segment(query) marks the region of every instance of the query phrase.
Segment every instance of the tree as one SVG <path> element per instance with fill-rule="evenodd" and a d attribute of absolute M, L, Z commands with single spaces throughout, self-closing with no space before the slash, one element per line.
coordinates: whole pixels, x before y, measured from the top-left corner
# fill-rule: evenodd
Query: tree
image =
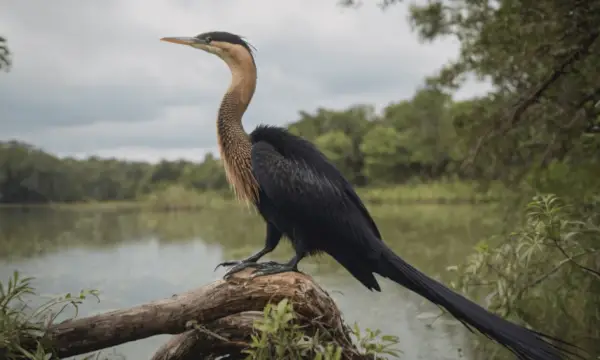
<path fill-rule="evenodd" d="M 370 182 L 375 184 L 400 182 L 402 180 L 406 180 L 411 174 L 409 170 L 410 166 L 410 155 L 406 148 L 402 145 L 406 139 L 394 127 L 381 125 L 372 128 L 365 136 L 360 148 L 364 155 L 365 161 L 365 167 L 364 171 Z"/>
<path fill-rule="evenodd" d="M 0 203 L 33 203 L 118 200 L 132 200 L 163 187 L 174 184 L 181 184 L 186 187 L 201 190 L 217 190 L 227 188 L 224 171 L 220 163 L 209 154 L 202 163 L 198 164 L 187 161 L 163 161 L 155 165 L 142 162 L 135 162 L 112 159 L 103 159 L 93 156 L 83 160 L 68 158 L 60 158 L 27 144 L 16 141 L 0 142 Z"/>
<path fill-rule="evenodd" d="M 347 109 L 339 111 L 318 108 L 315 115 L 304 112 L 300 113 L 301 118 L 287 127 L 293 134 L 300 135 L 309 140 L 317 143 L 321 150 L 338 159 L 336 162 L 350 181 L 358 185 L 365 185 L 365 178 L 362 173 L 363 161 L 360 145 L 364 136 L 377 119 L 373 105 L 354 105 Z M 325 146 L 331 140 L 336 140 L 336 144 L 331 146 Z M 339 154 L 340 146 L 344 146 L 345 155 Z M 336 133 L 336 135 L 328 135 L 324 138 L 317 139 L 330 132 Z"/>
<path fill-rule="evenodd" d="M 411 163 L 420 164 L 422 171 L 421 175 L 430 178 L 440 177 L 451 160 L 458 160 L 458 154 L 454 150 L 456 139 L 451 116 L 452 98 L 447 94 L 433 88 L 423 88 L 418 91 L 411 100 L 405 100 L 398 103 L 389 105 L 384 111 L 384 121 L 394 127 L 401 134 L 402 145 L 410 155 L 409 159 Z"/>
<path fill-rule="evenodd" d="M 351 138 L 345 133 L 339 130 L 331 131 L 321 135 L 315 139 L 315 145 L 324 153 L 327 158 L 333 162 L 340 171 L 350 177 L 357 177 L 352 171 L 353 159 L 354 150 L 353 152 L 353 143 Z"/>
<path fill-rule="evenodd" d="M 432 0 L 423 5 L 412 5 L 410 21 L 423 41 L 431 41 L 444 36 L 454 36 L 461 42 L 460 56 L 427 80 L 428 86 L 446 92 L 456 91 L 471 74 L 491 82 L 493 90 L 484 96 L 452 105 L 450 113 L 458 139 L 458 152 L 468 148 L 464 164 L 483 180 L 500 179 L 522 192 L 550 192 L 561 195 L 570 205 L 560 204 L 555 195 L 538 198 L 531 203 L 523 229 L 507 229 L 508 237 L 481 244 L 459 272 L 461 279 L 470 278 L 478 285 L 477 295 L 481 296 L 481 285 L 490 284 L 495 288 L 486 298 L 511 297 L 491 302 L 491 307 L 504 316 L 512 316 L 532 324 L 543 323 L 550 334 L 583 347 L 595 359 L 600 353 L 597 328 L 600 300 L 599 253 L 597 249 L 600 182 L 597 176 L 600 165 L 600 137 L 597 133 L 600 114 L 600 27 L 600 0 L 578 0 L 574 1 L 544 0 L 533 2 L 510 0 L 447 1 Z M 497 358 L 492 349 L 483 349 L 483 359 Z M 400 2 L 396 0 L 382 0 L 382 8 Z M 402 108 L 403 113 L 411 114 L 406 103 Z M 346 0 L 343 5 L 354 5 L 356 1 Z M 532 282 L 523 279 L 533 275 Z M 546 276 L 539 274 L 548 269 Z"/>
<path fill-rule="evenodd" d="M 210 153 L 206 154 L 203 162 L 198 165 L 190 163 L 186 165 L 180 179 L 183 184 L 188 187 L 203 190 L 225 189 L 229 186 L 227 182 L 225 173 L 221 162 Z"/>
<path fill-rule="evenodd" d="M 533 2 L 511 0 L 451 1 L 432 0 L 423 5 L 411 5 L 410 22 L 422 41 L 429 41 L 448 36 L 457 38 L 461 45 L 459 57 L 428 79 L 428 85 L 453 92 L 462 85 L 470 74 L 491 82 L 493 89 L 488 95 L 471 103 L 474 110 L 453 118 L 462 138 L 470 149 L 464 165 L 474 165 L 485 172 L 487 178 L 500 177 L 511 185 L 519 186 L 521 180 L 536 180 L 545 177 L 553 164 L 560 163 L 570 167 L 597 169 L 599 164 L 600 137 L 587 135 L 597 130 L 600 116 L 600 72 L 597 65 L 600 61 L 600 27 L 600 0 L 580 0 L 571 2 L 556 0 L 544 0 Z M 384 0 L 379 2 L 384 9 L 400 1 Z M 346 6 L 355 5 L 356 1 L 348 0 L 341 3 Z M 600 184 L 586 193 L 600 189 Z"/>

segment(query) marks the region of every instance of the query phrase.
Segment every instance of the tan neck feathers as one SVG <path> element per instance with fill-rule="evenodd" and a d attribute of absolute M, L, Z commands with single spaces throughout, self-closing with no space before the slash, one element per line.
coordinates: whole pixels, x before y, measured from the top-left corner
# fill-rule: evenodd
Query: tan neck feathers
<path fill-rule="evenodd" d="M 232 76 L 231 85 L 224 96 L 219 110 L 217 122 L 218 145 L 228 181 L 232 186 L 238 198 L 243 201 L 254 202 L 258 200 L 258 184 L 252 172 L 251 155 L 251 144 L 242 124 L 242 117 L 248 106 L 253 96 L 256 84 L 256 69 L 250 55 L 246 50 L 240 47 L 236 47 L 232 50 L 228 51 L 228 55 L 222 57 L 229 66 Z"/>

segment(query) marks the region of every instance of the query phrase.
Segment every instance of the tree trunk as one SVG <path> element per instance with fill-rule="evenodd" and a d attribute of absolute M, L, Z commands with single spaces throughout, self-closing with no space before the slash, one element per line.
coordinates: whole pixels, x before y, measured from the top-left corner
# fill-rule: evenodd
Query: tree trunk
<path fill-rule="evenodd" d="M 308 276 L 300 273 L 287 273 L 249 279 L 250 269 L 236 274 L 226 281 L 220 280 L 188 292 L 134 307 L 83 318 L 70 320 L 51 326 L 48 331 L 48 337 L 59 358 L 83 354 L 160 334 L 177 334 L 158 350 L 152 360 L 180 360 L 206 358 L 230 353 L 233 358 L 241 358 L 240 351 L 247 348 L 255 319 L 263 317 L 263 308 L 269 303 L 276 303 L 285 298 L 292 302 L 300 325 L 308 325 L 306 332 L 311 333 L 318 329 L 327 331 L 335 342 L 344 348 L 344 359 L 366 359 L 354 346 L 349 336 L 349 330 L 342 320 L 342 315 L 331 297 Z M 200 326 L 194 327 L 191 321 Z"/>

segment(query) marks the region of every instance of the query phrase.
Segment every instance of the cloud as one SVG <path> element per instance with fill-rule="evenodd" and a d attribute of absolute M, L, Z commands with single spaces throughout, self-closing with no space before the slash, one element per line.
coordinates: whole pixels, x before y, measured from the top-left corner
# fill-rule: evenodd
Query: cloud
<path fill-rule="evenodd" d="M 234 0 L 214 2 L 147 0 L 80 2 L 69 0 L 57 0 L 32 7 L 24 2 L 12 2 L 10 11 L 0 13 L 0 22 L 14 54 L 14 66 L 10 73 L 1 75 L 0 90 L 0 137 L 16 138 L 63 155 L 111 154 L 120 157 L 147 156 L 148 160 L 180 155 L 192 159 L 201 158 L 216 147 L 215 122 L 217 107 L 230 76 L 226 67 L 218 58 L 194 49 L 158 42 L 161 36 L 195 35 L 209 30 L 223 30 L 241 34 L 258 48 L 256 58 L 259 70 L 258 89 L 245 118 L 245 127 L 250 130 L 259 123 L 284 124 L 296 120 L 299 110 L 311 111 L 320 106 L 343 108 L 355 103 L 371 103 L 380 108 L 393 101 L 410 97 L 425 77 L 457 54 L 457 44 L 450 41 L 439 41 L 430 45 L 421 45 L 406 23 L 407 5 L 402 3 L 383 12 L 373 5 L 366 5 L 357 10 L 339 8 L 337 1 L 297 0 L 286 1 L 264 0 L 257 2 Z M 473 85 L 465 89 L 465 97 L 482 90 L 481 85 Z"/>

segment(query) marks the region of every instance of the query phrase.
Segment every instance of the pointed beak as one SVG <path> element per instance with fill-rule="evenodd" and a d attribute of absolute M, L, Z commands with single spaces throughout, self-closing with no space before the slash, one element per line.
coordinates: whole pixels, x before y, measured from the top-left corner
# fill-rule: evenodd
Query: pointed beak
<path fill-rule="evenodd" d="M 197 38 L 191 37 L 166 37 L 159 39 L 162 41 L 169 42 L 177 44 L 190 45 L 190 46 L 197 45 L 201 45 L 205 44 L 205 42 Z"/>
<path fill-rule="evenodd" d="M 159 40 L 164 41 L 179 44 L 188 45 L 192 45 L 195 43 L 195 39 L 191 37 L 164 37 Z"/>

